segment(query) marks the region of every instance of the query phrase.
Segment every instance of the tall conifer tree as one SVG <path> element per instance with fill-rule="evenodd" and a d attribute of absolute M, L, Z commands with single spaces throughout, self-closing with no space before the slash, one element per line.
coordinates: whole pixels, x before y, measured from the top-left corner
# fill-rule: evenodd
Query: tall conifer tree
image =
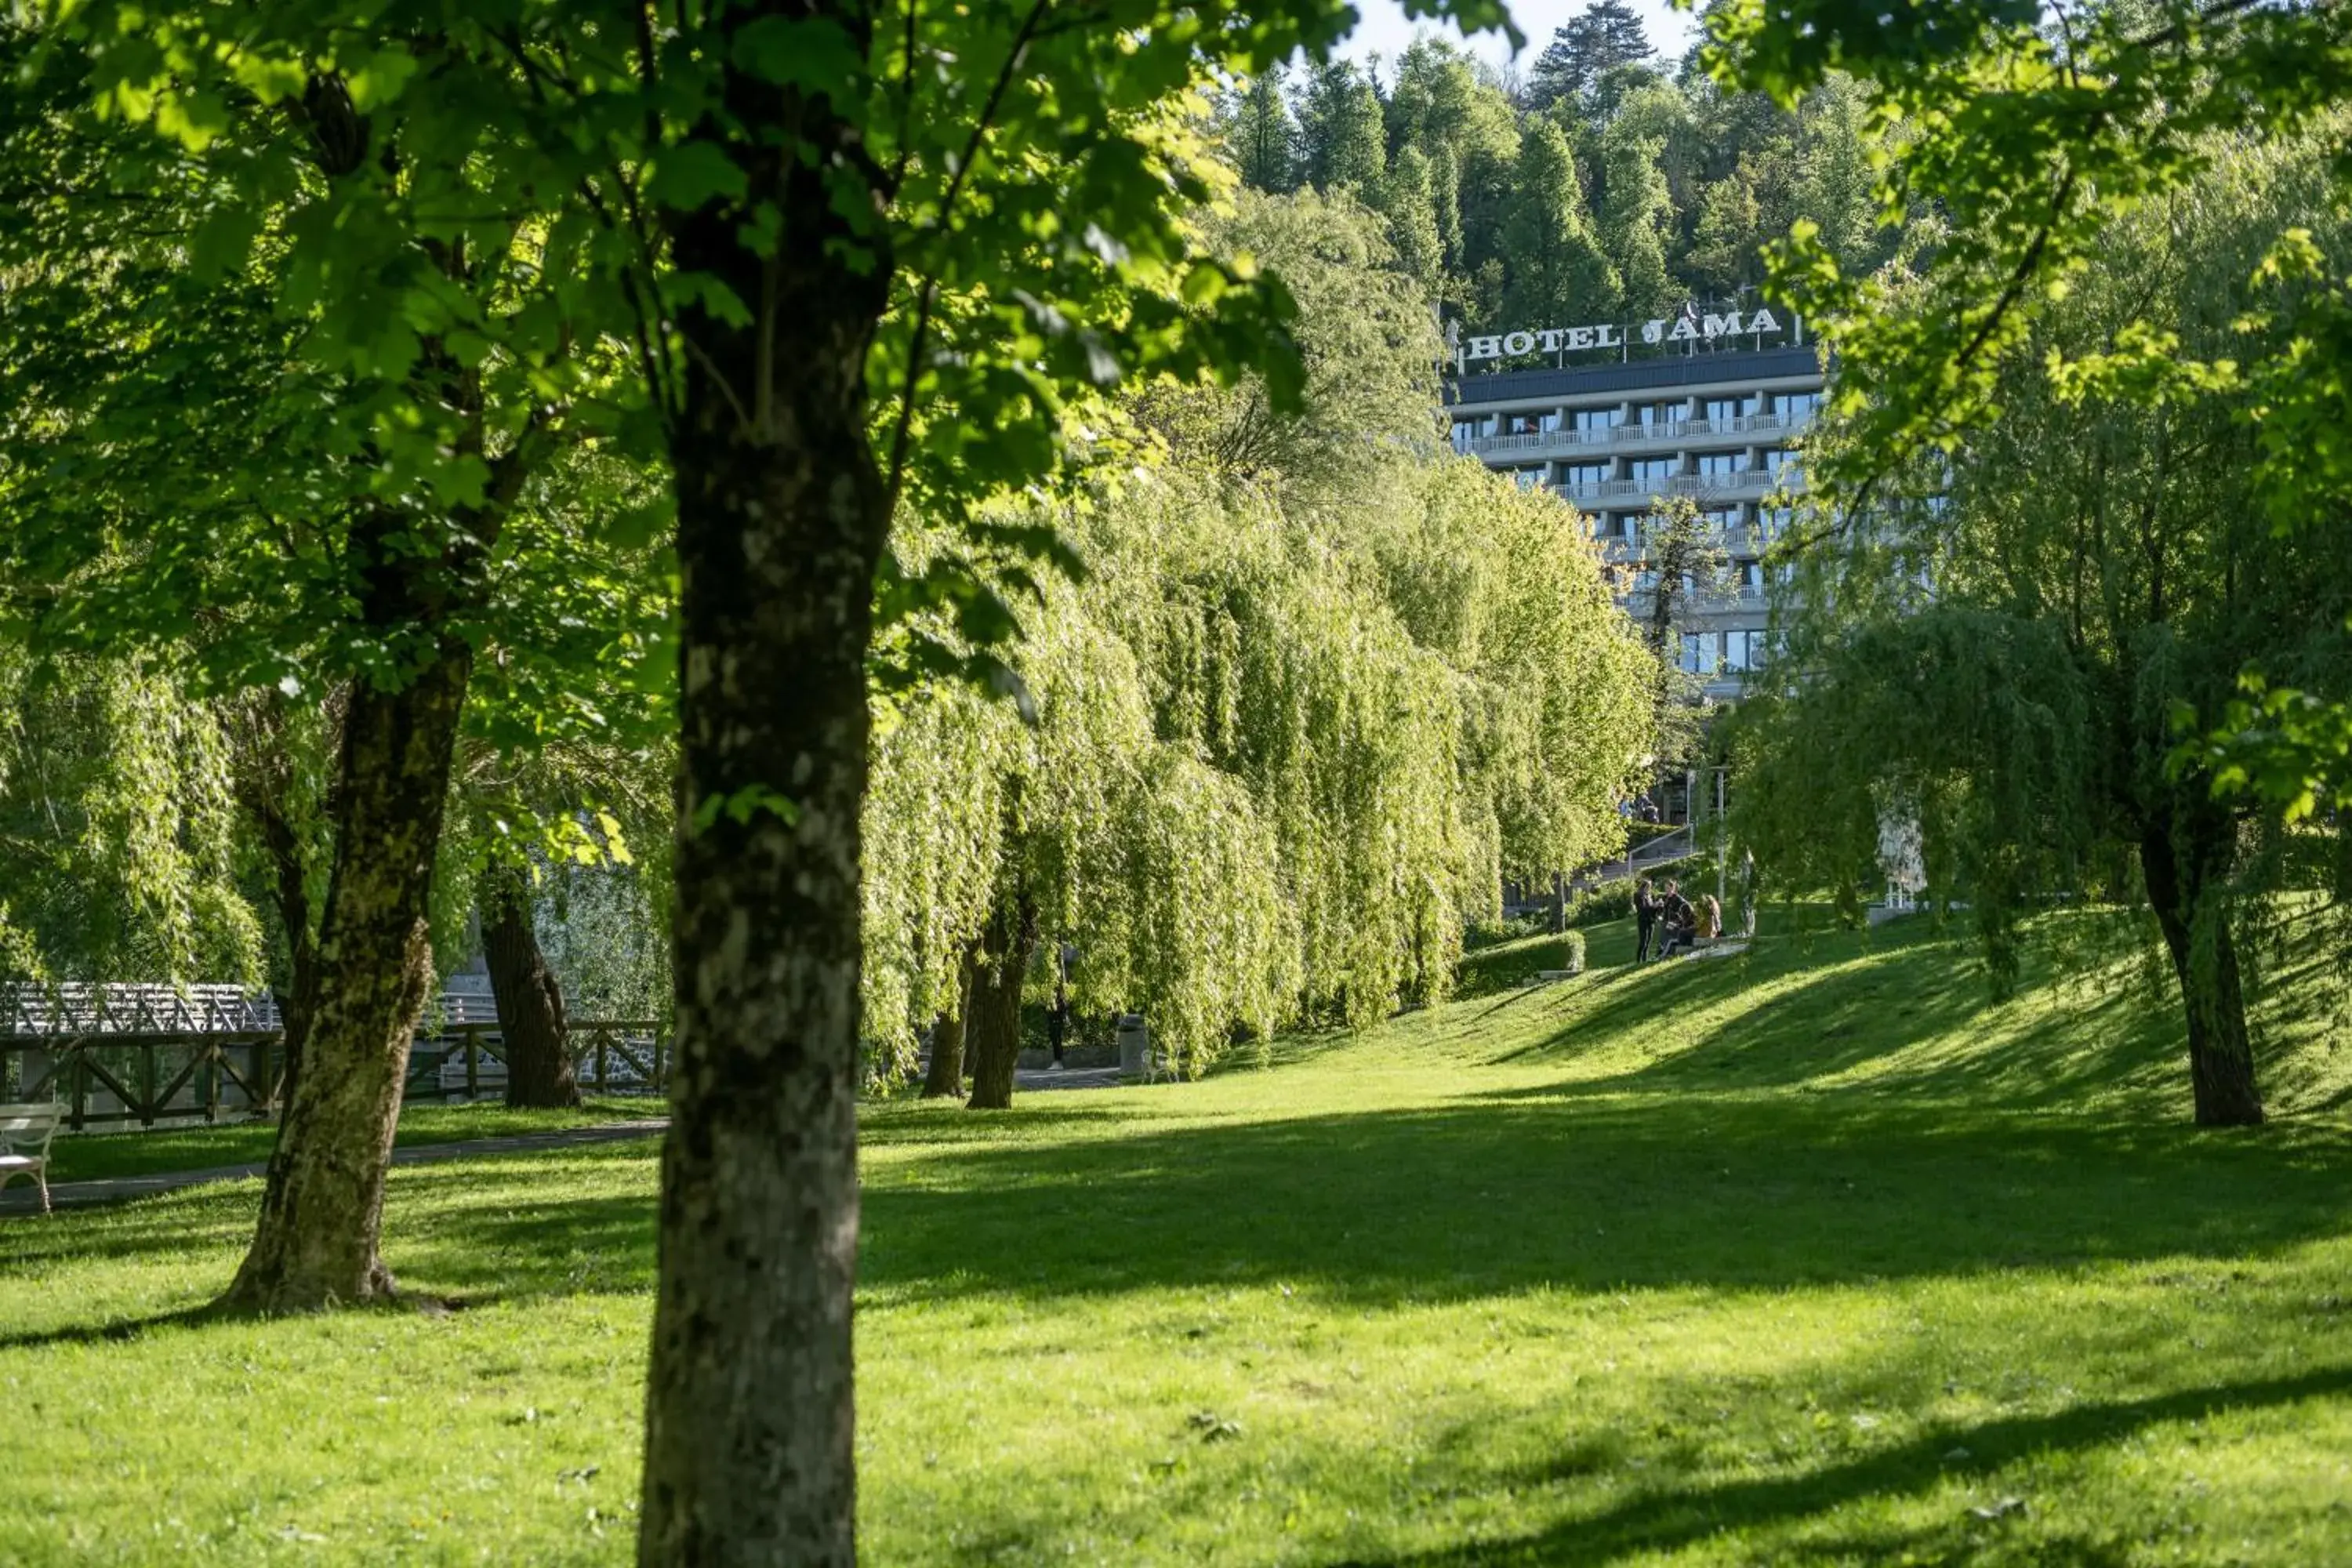
<path fill-rule="evenodd" d="M 1640 19 L 1626 0 L 1597 0 L 1585 12 L 1555 30 L 1551 43 L 1542 52 L 1530 74 L 1528 100 L 1539 108 L 1563 98 L 1580 98 L 1593 90 L 1612 69 L 1649 60 L 1654 52 Z"/>
<path fill-rule="evenodd" d="M 1601 139 L 1603 195 L 1601 206 L 1602 242 L 1622 279 L 1626 310 L 1637 315 L 1656 315 L 1665 311 L 1682 292 L 1667 268 L 1666 238 L 1674 217 L 1671 196 L 1659 160 L 1663 141 L 1622 120 L 1611 123 Z"/>
<path fill-rule="evenodd" d="M 1370 83 L 1359 75 L 1351 62 L 1333 61 L 1317 71 L 1307 89 L 1302 113 L 1307 176 L 1319 190 L 1328 192 L 1346 185 L 1365 193 L 1375 189 L 1387 166 L 1382 108 Z"/>
<path fill-rule="evenodd" d="M 1300 169 L 1300 132 L 1286 99 L 1284 68 L 1278 65 L 1253 79 L 1235 102 L 1226 137 L 1242 180 L 1253 187 L 1276 194 L 1285 194 L 1297 187 Z"/>
<path fill-rule="evenodd" d="M 1421 284 L 1425 293 L 1434 299 L 1444 281 L 1444 259 L 1431 160 L 1417 147 L 1408 145 L 1400 151 L 1384 186 L 1384 201 L 1391 241 L 1395 249 L 1398 266 Z"/>
<path fill-rule="evenodd" d="M 1617 310 L 1621 282 L 1614 267 L 1594 237 L 1570 150 L 1560 129 L 1547 119 L 1536 118 L 1525 134 L 1514 184 L 1514 201 L 1503 240 L 1513 267 L 1505 293 L 1504 313 L 1512 321 L 1532 326 L 1566 321 L 1606 319 Z"/>

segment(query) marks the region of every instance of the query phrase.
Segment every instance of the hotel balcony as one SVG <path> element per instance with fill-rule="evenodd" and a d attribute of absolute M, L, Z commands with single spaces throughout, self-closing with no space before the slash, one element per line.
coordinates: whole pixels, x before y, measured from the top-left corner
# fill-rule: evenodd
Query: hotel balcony
<path fill-rule="evenodd" d="M 1670 476 L 1664 481 L 1615 479 L 1553 486 L 1554 492 L 1571 502 L 1602 501 L 1614 503 L 1606 510 L 1625 510 L 1635 504 L 1658 505 L 1670 499 L 1686 496 L 1703 508 L 1763 500 L 1778 492 L 1785 483 L 1792 489 L 1801 487 L 1801 478 L 1785 468 L 1779 473 L 1759 467 L 1729 474 Z"/>
<path fill-rule="evenodd" d="M 1675 448 L 1696 440 L 1719 441 L 1734 437 L 1786 437 L 1811 426 L 1811 413 L 1788 416 L 1765 413 L 1719 420 L 1696 419 L 1644 425 L 1622 424 L 1598 430 L 1560 429 L 1471 437 L 1466 443 L 1466 451 L 1483 457 L 1507 456 L 1517 458 L 1587 453 L 1598 449 L 1642 454 Z"/>

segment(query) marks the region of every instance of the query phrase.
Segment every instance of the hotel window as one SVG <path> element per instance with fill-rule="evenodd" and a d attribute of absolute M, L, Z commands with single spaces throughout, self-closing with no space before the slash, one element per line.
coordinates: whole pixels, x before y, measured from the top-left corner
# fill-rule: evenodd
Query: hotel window
<path fill-rule="evenodd" d="M 1556 431 L 1559 424 L 1559 416 L 1557 410 L 1509 414 L 1502 416 L 1506 433 L 1516 435 L 1545 434 Z"/>
<path fill-rule="evenodd" d="M 1603 434 L 1616 427 L 1621 422 L 1621 410 L 1613 407 L 1572 410 L 1569 416 L 1571 429 L 1576 433 L 1588 435 Z"/>
<path fill-rule="evenodd" d="M 1680 424 L 1687 418 L 1686 405 L 1679 402 L 1662 402 L 1638 405 L 1634 411 L 1636 422 L 1643 427 L 1664 427 Z"/>
<path fill-rule="evenodd" d="M 1453 429 L 1453 445 L 1457 451 L 1470 451 L 1473 441 L 1492 433 L 1493 420 L 1488 416 L 1468 416 L 1455 419 Z"/>
<path fill-rule="evenodd" d="M 1763 629 L 1733 630 L 1726 634 L 1725 668 L 1728 670 L 1743 671 L 1760 670 L 1770 661 L 1770 633 Z"/>
<path fill-rule="evenodd" d="M 1792 510 L 1789 508 L 1759 509 L 1758 521 L 1759 532 L 1766 541 L 1777 540 L 1787 532 L 1792 521 Z"/>
<path fill-rule="evenodd" d="M 1512 476 L 1518 488 L 1524 490 L 1540 488 L 1546 470 L 1541 467 L 1512 469 Z"/>
<path fill-rule="evenodd" d="M 1719 667 L 1721 657 L 1719 640 L 1721 633 L 1701 633 L 1683 635 L 1680 668 L 1688 674 L 1713 675 Z"/>
<path fill-rule="evenodd" d="M 1754 399 L 1746 396 L 1707 397 L 1703 405 L 1703 416 L 1710 422 L 1722 423 L 1746 416 L 1754 411 Z"/>
<path fill-rule="evenodd" d="M 1752 560 L 1740 563 L 1737 568 L 1738 585 L 1743 592 L 1753 593 L 1760 591 L 1763 585 L 1761 563 Z"/>
<path fill-rule="evenodd" d="M 1737 529 L 1740 520 L 1741 508 L 1737 507 L 1707 509 L 1702 514 L 1703 520 L 1710 529 L 1723 532 L 1728 532 Z"/>
<path fill-rule="evenodd" d="M 1702 454 L 1697 460 L 1699 473 L 1703 476 L 1722 478 L 1739 474 L 1747 470 L 1747 454 L 1743 452 Z"/>
<path fill-rule="evenodd" d="M 1656 458 L 1653 459 L 1636 459 L 1629 463 L 1629 477 L 1640 484 L 1660 485 L 1675 474 L 1679 468 L 1679 460 L 1675 458 Z"/>
<path fill-rule="evenodd" d="M 1792 422 L 1808 420 L 1817 413 L 1822 395 L 1817 392 L 1774 394 L 1771 402 L 1772 412 L 1777 417 Z"/>
<path fill-rule="evenodd" d="M 1562 471 L 1562 487 L 1569 489 L 1587 489 L 1598 487 L 1608 479 L 1610 464 L 1602 463 L 1565 465 Z"/>

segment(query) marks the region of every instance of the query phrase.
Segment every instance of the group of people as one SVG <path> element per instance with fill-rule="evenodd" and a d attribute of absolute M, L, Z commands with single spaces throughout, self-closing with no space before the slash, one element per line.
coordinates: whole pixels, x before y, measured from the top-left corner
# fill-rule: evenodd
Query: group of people
<path fill-rule="evenodd" d="M 1695 902 L 1681 892 L 1678 881 L 1670 878 L 1655 887 L 1645 877 L 1636 881 L 1633 901 L 1637 935 L 1636 963 L 1690 952 L 1699 942 L 1714 942 L 1721 933 L 1721 906 L 1714 895 L 1703 895 Z"/>
<path fill-rule="evenodd" d="M 1630 820 L 1636 820 L 1648 825 L 1657 825 L 1663 821 L 1663 814 L 1657 803 L 1645 792 L 1631 800 L 1621 799 L 1617 805 L 1621 816 Z"/>

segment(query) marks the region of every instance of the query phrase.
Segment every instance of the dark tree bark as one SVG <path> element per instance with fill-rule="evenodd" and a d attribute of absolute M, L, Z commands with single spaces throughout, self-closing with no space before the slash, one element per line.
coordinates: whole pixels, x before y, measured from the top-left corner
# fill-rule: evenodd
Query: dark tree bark
<path fill-rule="evenodd" d="M 644 1563 L 847 1565 L 856 1560 L 852 1306 L 858 1210 L 855 1119 L 860 1058 L 861 817 L 869 759 L 866 677 L 874 581 L 889 520 L 887 485 L 872 453 L 866 391 L 866 348 L 887 303 L 891 267 L 877 190 L 873 210 L 845 216 L 846 182 L 883 177 L 832 101 L 726 68 L 722 105 L 696 130 L 746 175 L 743 207 L 715 201 L 677 222 L 672 249 L 679 271 L 711 275 L 749 307 L 749 321 L 721 321 L 696 305 L 678 310 L 684 394 L 669 436 L 677 484 L 680 603 L 681 814 L 675 872 L 676 1063 L 663 1171 L 638 1559 Z M 718 28 L 820 15 L 842 27 L 858 58 L 870 45 L 870 11 L 768 1 L 725 10 Z M 773 255 L 746 247 L 740 213 L 769 204 L 780 220 Z M 774 135 L 741 136 L 730 126 L 788 128 Z"/>
<path fill-rule="evenodd" d="M 978 947 L 969 945 L 961 963 L 955 1006 L 951 1012 L 942 1014 L 935 1025 L 930 1057 L 921 1098 L 946 1098 L 961 1094 L 963 1088 L 966 1023 L 978 961 Z"/>
<path fill-rule="evenodd" d="M 293 1079 L 268 1170 L 257 1232 L 223 1304 L 237 1310 L 279 1312 L 354 1304 L 393 1294 L 394 1282 L 378 1256 L 383 1192 L 410 1044 L 433 976 L 426 904 L 454 746 L 470 670 L 470 655 L 462 644 L 447 642 L 435 660 L 397 692 L 355 688 L 345 720 L 337 799 L 338 835 L 315 960 L 315 993 L 306 999 L 299 1072 Z"/>
<path fill-rule="evenodd" d="M 505 1103 L 513 1108 L 569 1109 L 583 1103 L 569 1054 L 563 1000 L 558 981 L 547 965 L 535 935 L 529 880 L 520 868 L 497 864 L 484 875 L 480 901 L 484 949 L 509 1070 Z"/>
<path fill-rule="evenodd" d="M 970 993 L 968 1037 L 974 1060 L 969 1109 L 1010 1109 L 1022 1034 L 1021 1003 L 1025 978 L 1037 939 L 1037 917 L 1031 900 L 1024 894 L 1013 910 L 1000 910 L 992 916 L 983 940 L 983 953 Z"/>
<path fill-rule="evenodd" d="M 2252 1126 L 2264 1121 L 2245 1015 L 2239 963 L 2228 923 L 2225 888 L 2235 848 L 2234 826 L 2226 810 L 2206 799 L 2176 798 L 2151 815 L 2141 841 L 2142 874 L 2180 987 L 2186 1018 L 2195 1121 L 2203 1126 Z"/>

